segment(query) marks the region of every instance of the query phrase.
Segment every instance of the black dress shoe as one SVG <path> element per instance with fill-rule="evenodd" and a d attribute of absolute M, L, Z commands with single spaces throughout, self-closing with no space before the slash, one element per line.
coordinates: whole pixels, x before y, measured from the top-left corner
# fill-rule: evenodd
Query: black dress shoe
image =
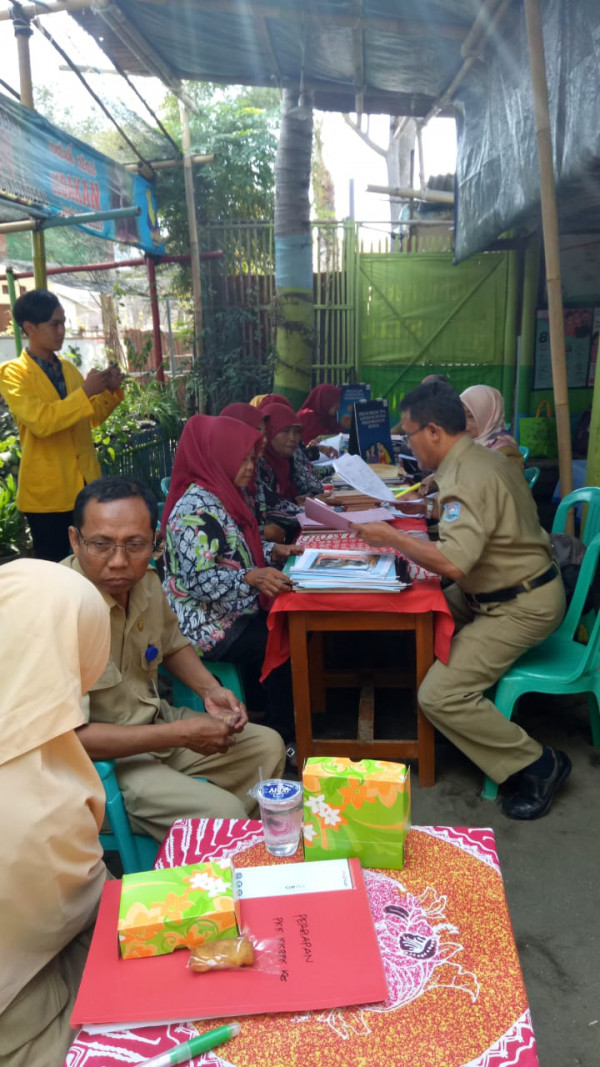
<path fill-rule="evenodd" d="M 510 818 L 524 820 L 531 820 L 541 817 L 547 813 L 558 790 L 570 773 L 572 765 L 569 758 L 563 751 L 551 750 L 554 760 L 554 767 L 549 775 L 543 776 L 529 772 L 525 769 L 519 776 L 517 790 L 503 801 L 502 808 L 504 814 Z"/>

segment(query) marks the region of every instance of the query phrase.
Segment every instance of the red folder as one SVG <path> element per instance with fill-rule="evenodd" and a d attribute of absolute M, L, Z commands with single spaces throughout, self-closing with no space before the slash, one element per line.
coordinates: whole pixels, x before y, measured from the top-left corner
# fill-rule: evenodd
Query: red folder
<path fill-rule="evenodd" d="M 187 967 L 188 950 L 180 950 L 165 956 L 137 959 L 120 959 L 116 934 L 120 897 L 120 881 L 106 882 L 84 975 L 71 1019 L 72 1025 L 107 1030 L 199 1019 L 329 1008 L 383 1001 L 387 998 L 387 985 L 359 860 L 349 859 L 352 889 L 241 900 L 241 923 L 256 939 L 277 942 L 275 974 L 254 967 L 199 975 Z"/>

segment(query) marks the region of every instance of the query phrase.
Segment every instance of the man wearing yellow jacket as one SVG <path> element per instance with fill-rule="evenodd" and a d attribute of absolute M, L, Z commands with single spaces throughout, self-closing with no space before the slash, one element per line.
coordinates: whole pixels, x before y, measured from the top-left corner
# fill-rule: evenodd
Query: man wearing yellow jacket
<path fill-rule="evenodd" d="M 56 354 L 63 345 L 65 330 L 65 313 L 56 296 L 45 290 L 34 290 L 23 295 L 16 301 L 13 311 L 15 320 L 27 336 L 27 345 L 19 358 L 0 365 L 0 391 L 17 422 L 22 446 L 22 456 L 18 482 L 17 505 L 28 519 L 36 557 L 58 562 L 70 552 L 68 529 L 72 522 L 74 501 L 80 489 L 101 475 L 90 429 L 102 423 L 124 397 L 120 388 L 121 372 L 115 364 L 103 370 L 92 369 L 84 379 L 76 367 Z"/>

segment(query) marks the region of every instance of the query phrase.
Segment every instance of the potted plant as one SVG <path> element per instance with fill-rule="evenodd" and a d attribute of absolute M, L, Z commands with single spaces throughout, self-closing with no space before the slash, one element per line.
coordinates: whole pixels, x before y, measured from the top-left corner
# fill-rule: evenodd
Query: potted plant
<path fill-rule="evenodd" d="M 23 540 L 23 534 L 22 517 L 17 508 L 16 499 L 16 483 L 12 474 L 8 474 L 5 479 L 0 479 L 0 564 L 8 562 L 20 556 L 20 546 Z"/>

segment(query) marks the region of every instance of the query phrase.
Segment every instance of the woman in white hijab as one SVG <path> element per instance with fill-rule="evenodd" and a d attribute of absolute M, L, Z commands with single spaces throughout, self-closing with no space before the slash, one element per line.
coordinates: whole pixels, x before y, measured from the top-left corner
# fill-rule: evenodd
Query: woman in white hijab
<path fill-rule="evenodd" d="M 0 630 L 3 659 L 0 698 L 0 844 L 0 1062 L 6 1067 L 61 1067 L 73 1036 L 68 1022 L 90 940 L 86 933 L 93 923 L 106 873 L 98 836 L 104 814 L 103 786 L 75 731 L 84 724 L 80 698 L 99 677 L 108 660 L 110 641 L 109 609 L 94 586 L 75 572 L 53 563 L 27 559 L 0 566 Z"/>
<path fill-rule="evenodd" d="M 499 451 L 518 462 L 523 469 L 524 463 L 517 441 L 512 437 L 506 428 L 505 417 L 504 400 L 498 389 L 485 385 L 474 385 L 464 390 L 460 395 L 466 418 L 466 430 L 476 443 L 493 450 Z"/>

